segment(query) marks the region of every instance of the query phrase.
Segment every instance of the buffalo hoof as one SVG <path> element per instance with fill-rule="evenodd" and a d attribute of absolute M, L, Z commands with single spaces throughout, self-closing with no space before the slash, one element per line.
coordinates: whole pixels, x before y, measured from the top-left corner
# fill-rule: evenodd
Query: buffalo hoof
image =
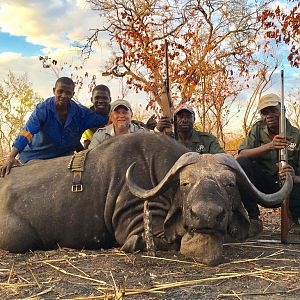
<path fill-rule="evenodd" d="M 185 256 L 194 258 L 198 261 L 202 263 L 210 266 L 214 266 L 220 264 L 223 259 L 223 248 L 222 237 L 218 235 L 214 234 L 206 234 L 198 233 L 193 235 L 186 233 L 183 237 L 181 241 L 180 253 Z"/>

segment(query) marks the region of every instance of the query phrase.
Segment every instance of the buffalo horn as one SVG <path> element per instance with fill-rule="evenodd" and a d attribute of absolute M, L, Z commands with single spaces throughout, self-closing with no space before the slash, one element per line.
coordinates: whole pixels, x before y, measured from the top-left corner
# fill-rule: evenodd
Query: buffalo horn
<path fill-rule="evenodd" d="M 237 175 L 237 180 L 239 184 L 243 184 L 246 189 L 253 193 L 253 195 L 257 197 L 261 200 L 260 203 L 261 205 L 270 206 L 277 205 L 283 202 L 283 201 L 289 194 L 292 190 L 293 186 L 293 181 L 291 176 L 288 172 L 284 184 L 280 190 L 274 193 L 270 194 L 265 194 L 258 190 L 250 180 L 242 168 L 239 164 L 231 155 L 223 154 L 215 154 L 214 158 L 218 161 L 217 162 L 227 166 L 235 170 Z"/>
<path fill-rule="evenodd" d="M 126 175 L 126 182 L 129 189 L 132 194 L 141 199 L 149 199 L 158 195 L 165 191 L 168 186 L 169 181 L 171 180 L 182 167 L 195 163 L 199 158 L 199 154 L 195 152 L 189 152 L 182 155 L 175 163 L 158 185 L 149 190 L 145 190 L 136 184 L 133 178 L 133 170 L 136 163 L 132 163 L 127 170 Z"/>

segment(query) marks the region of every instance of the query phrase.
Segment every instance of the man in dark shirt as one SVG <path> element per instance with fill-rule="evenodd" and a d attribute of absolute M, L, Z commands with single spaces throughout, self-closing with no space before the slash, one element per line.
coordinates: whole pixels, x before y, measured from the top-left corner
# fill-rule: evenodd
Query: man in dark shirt
<path fill-rule="evenodd" d="M 216 137 L 208 133 L 195 130 L 194 128 L 195 118 L 195 114 L 193 108 L 189 105 L 184 103 L 178 106 L 174 112 L 177 133 L 176 136 L 178 142 L 184 145 L 192 151 L 198 152 L 199 154 L 209 153 L 213 154 L 218 153 L 224 153 L 224 151 L 220 145 Z M 162 133 L 166 128 L 170 128 L 172 127 L 170 119 L 166 117 L 162 117 L 158 122 L 156 129 Z"/>
<path fill-rule="evenodd" d="M 267 193 L 273 193 L 279 189 L 280 177 L 284 177 L 287 172 L 291 173 L 294 182 L 294 186 L 289 198 L 290 209 L 295 225 L 299 224 L 298 218 L 300 217 L 300 130 L 290 124 L 286 118 L 286 126 L 287 138 L 279 134 L 280 104 L 280 98 L 274 94 L 268 94 L 261 97 L 257 109 L 261 116 L 260 120 L 254 124 L 246 138 L 239 147 L 239 155 L 237 159 L 249 178 L 260 191 Z M 252 197 L 248 192 L 241 189 L 240 191 L 242 200 L 250 218 L 250 236 L 254 236 L 262 232 L 263 226 L 262 222 L 259 218 L 260 213 L 257 203 L 257 199 Z M 283 149 L 287 146 L 288 158 L 288 164 L 284 166 L 280 172 L 278 168 L 278 158 L 279 150 Z"/>

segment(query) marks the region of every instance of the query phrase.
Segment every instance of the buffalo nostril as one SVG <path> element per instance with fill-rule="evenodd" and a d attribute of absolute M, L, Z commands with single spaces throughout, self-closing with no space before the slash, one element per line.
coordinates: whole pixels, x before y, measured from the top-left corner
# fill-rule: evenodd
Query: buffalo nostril
<path fill-rule="evenodd" d="M 221 210 L 223 211 L 218 215 L 216 217 L 216 223 L 220 224 L 221 223 L 223 222 L 226 216 L 225 210 Z"/>
<path fill-rule="evenodd" d="M 209 226 L 214 226 L 213 224 L 217 225 L 218 224 L 222 224 L 226 218 L 226 212 L 224 208 L 224 207 L 212 202 L 197 202 L 192 205 L 190 210 L 191 216 L 194 220 L 201 220 L 201 222 L 205 223 Z"/>

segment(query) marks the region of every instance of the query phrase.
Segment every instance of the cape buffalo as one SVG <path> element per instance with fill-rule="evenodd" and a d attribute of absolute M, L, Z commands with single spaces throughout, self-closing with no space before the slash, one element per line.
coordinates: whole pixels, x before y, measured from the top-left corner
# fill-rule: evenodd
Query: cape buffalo
<path fill-rule="evenodd" d="M 238 184 L 244 184 L 263 201 L 270 203 L 280 203 L 291 189 L 292 183 L 290 176 L 280 191 L 271 195 L 262 194 L 251 184 L 235 160 L 227 154 L 201 155 L 192 152 L 172 139 L 161 134 L 141 132 L 122 136 L 110 139 L 92 150 L 88 153 L 82 178 L 83 191 L 75 193 L 71 191 L 73 175 L 67 167 L 70 157 L 64 157 L 40 161 L 33 161 L 21 167 L 12 169 L 10 174 L 0 180 L 0 248 L 14 252 L 22 252 L 38 249 L 52 249 L 61 246 L 75 248 L 107 248 L 117 244 L 125 251 L 143 250 L 143 199 L 148 198 L 153 221 L 153 233 L 156 247 L 161 250 L 178 249 L 181 241 L 181 253 L 191 256 L 197 256 L 200 261 L 210 264 L 217 264 L 222 256 L 222 237 L 227 233 L 238 239 L 243 239 L 247 237 L 249 222 L 239 196 Z M 128 168 L 127 183 L 125 179 L 125 173 Z"/>

